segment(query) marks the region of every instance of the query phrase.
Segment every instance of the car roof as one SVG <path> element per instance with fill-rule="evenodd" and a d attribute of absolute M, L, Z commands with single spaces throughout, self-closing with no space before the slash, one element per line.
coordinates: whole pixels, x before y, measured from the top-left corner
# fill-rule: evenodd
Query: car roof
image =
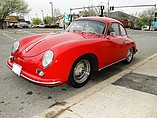
<path fill-rule="evenodd" d="M 77 20 L 94 20 L 104 22 L 108 23 L 107 24 L 115 22 L 122 24 L 121 22 L 115 19 L 110 18 L 106 17 L 81 17 L 76 19 Z"/>

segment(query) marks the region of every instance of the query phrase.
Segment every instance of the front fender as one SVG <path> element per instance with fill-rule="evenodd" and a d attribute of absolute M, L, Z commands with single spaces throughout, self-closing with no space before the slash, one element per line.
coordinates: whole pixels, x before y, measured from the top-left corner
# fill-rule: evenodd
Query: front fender
<path fill-rule="evenodd" d="M 72 47 L 64 50 L 64 47 L 62 50 L 59 54 L 55 54 L 60 50 L 58 49 L 56 53 L 54 50 L 55 57 L 54 61 L 54 65 L 56 65 L 55 67 L 57 66 L 58 67 L 57 70 L 59 70 L 59 73 L 58 73 L 61 77 L 65 83 L 68 79 L 72 66 L 77 59 L 82 56 L 87 54 L 91 54 L 95 55 L 95 58 L 96 56 L 98 60 L 102 60 L 99 58 L 101 55 L 100 48 L 102 47 L 101 43 L 89 43 L 91 44 L 87 44 L 76 46 L 70 46 Z"/>

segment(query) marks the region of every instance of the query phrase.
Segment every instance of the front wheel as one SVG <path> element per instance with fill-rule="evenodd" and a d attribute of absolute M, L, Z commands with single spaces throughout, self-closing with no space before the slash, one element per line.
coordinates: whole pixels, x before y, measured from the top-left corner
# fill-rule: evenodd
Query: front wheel
<path fill-rule="evenodd" d="M 83 86 L 89 81 L 91 74 L 91 72 L 92 68 L 90 59 L 86 57 L 82 57 L 78 59 L 74 62 L 74 63 L 71 70 L 67 84 L 73 87 L 78 88 L 82 87 Z"/>
<path fill-rule="evenodd" d="M 128 64 L 132 61 L 134 56 L 134 52 L 133 48 L 130 48 L 128 51 L 126 59 L 123 61 L 127 64 Z"/>

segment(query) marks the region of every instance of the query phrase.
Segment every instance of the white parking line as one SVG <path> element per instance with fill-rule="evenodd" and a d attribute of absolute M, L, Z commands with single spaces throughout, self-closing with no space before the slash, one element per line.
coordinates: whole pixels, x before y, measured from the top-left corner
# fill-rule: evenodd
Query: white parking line
<path fill-rule="evenodd" d="M 33 35 L 37 33 L 29 33 Z"/>
<path fill-rule="evenodd" d="M 23 32 L 31 34 L 33 34 L 33 35 L 37 33 L 32 33 L 31 31 L 27 31 L 23 30 Z"/>
<path fill-rule="evenodd" d="M 18 40 L 6 34 L 6 31 L 4 31 L 3 35 L 4 35 L 14 40 Z"/>

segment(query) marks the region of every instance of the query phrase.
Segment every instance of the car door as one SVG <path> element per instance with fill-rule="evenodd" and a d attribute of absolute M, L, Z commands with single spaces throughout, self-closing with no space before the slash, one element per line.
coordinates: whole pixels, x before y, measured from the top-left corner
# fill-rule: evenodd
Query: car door
<path fill-rule="evenodd" d="M 111 23 L 108 29 L 108 35 L 105 41 L 105 48 L 104 46 L 105 50 L 104 52 L 106 64 L 104 65 L 109 65 L 118 61 L 122 60 L 123 58 L 123 51 L 125 47 L 125 40 L 122 38 L 120 28 L 119 23 Z"/>
<path fill-rule="evenodd" d="M 120 29 L 120 33 L 121 37 L 120 37 L 122 42 L 121 47 L 123 47 L 121 53 L 121 58 L 126 58 L 128 51 L 130 47 L 130 41 L 128 37 L 127 33 L 124 27 L 120 24 L 119 25 Z"/>

